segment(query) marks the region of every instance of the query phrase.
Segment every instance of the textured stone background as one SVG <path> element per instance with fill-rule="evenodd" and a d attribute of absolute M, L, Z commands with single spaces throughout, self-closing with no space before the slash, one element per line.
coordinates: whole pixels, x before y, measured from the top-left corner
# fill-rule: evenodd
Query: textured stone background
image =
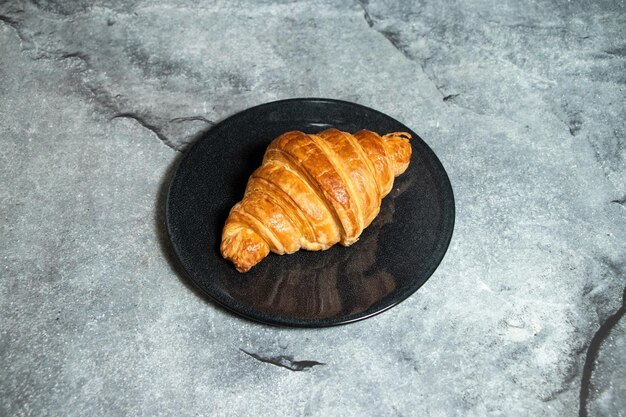
<path fill-rule="evenodd" d="M 626 416 L 626 338 L 623 301 L 626 275 L 626 10 L 625 1 L 510 0 L 506 1 L 215 1 L 32 0 L 0 3 L 0 416 L 86 415 L 363 416 L 534 415 Z M 403 304 L 373 319 L 346 326 L 319 330 L 276 329 L 244 321 L 205 301 L 184 282 L 173 266 L 162 225 L 163 193 L 173 167 L 187 144 L 217 121 L 251 105 L 300 95 L 347 99 L 379 109 L 413 127 L 437 153 L 450 175 L 458 205 L 454 238 L 442 265 L 422 289 Z M 280 355 L 326 363 L 296 372 L 257 360 Z"/>

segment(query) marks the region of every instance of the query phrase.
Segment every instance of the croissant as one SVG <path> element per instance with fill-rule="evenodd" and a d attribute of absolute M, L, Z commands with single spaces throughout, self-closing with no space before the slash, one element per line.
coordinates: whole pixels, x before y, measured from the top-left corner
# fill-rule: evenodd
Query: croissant
<path fill-rule="evenodd" d="M 268 146 L 261 166 L 252 173 L 248 182 L 243 200 L 233 206 L 228 216 L 222 233 L 221 252 L 224 258 L 233 262 L 238 272 L 245 272 L 262 260 L 271 251 L 278 254 L 290 254 L 299 250 L 325 250 L 337 243 L 348 246 L 356 242 L 364 229 L 370 224 L 380 211 L 381 201 L 392 189 L 395 176 L 402 174 L 407 168 L 411 157 L 410 134 L 402 132 L 390 133 L 382 136 L 366 129 L 353 134 L 333 129 L 329 129 L 317 134 L 308 134 L 298 131 L 287 132 L 278 137 Z"/>

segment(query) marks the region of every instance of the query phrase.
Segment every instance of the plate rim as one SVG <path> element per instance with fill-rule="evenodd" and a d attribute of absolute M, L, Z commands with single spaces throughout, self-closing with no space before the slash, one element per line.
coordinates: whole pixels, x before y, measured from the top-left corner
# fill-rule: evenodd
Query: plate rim
<path fill-rule="evenodd" d="M 176 164 L 168 184 L 164 208 L 165 212 L 165 224 L 169 242 L 176 256 L 176 260 L 180 265 L 185 274 L 185 281 L 192 284 L 201 294 L 237 316 L 262 324 L 280 327 L 305 328 L 326 328 L 358 322 L 378 315 L 398 305 L 413 295 L 429 280 L 439 267 L 448 251 L 454 234 L 456 219 L 456 202 L 452 185 L 448 174 L 440 159 L 428 144 L 411 129 L 407 129 L 424 144 L 438 170 L 443 174 L 442 179 L 446 189 L 450 196 L 448 209 L 450 210 L 449 233 L 447 240 L 442 246 L 441 256 L 433 265 L 421 283 L 414 289 L 388 305 L 373 312 L 346 318 L 331 318 L 307 320 L 294 317 L 287 317 L 275 315 L 269 315 L 265 317 L 259 317 L 252 314 L 248 314 L 235 306 L 230 305 L 202 287 L 193 277 L 184 262 L 178 247 L 173 238 L 171 221 L 172 217 L 171 210 L 172 192 L 180 167 L 198 145 L 205 140 L 206 136 L 221 125 L 235 120 L 248 112 L 284 103 L 295 102 L 318 103 L 326 103 L 360 107 L 368 111 L 377 113 L 395 122 L 408 128 L 405 124 L 390 116 L 380 111 L 361 104 L 340 99 L 317 97 L 296 97 L 265 102 L 243 109 L 223 119 L 201 134 L 183 153 Z"/>

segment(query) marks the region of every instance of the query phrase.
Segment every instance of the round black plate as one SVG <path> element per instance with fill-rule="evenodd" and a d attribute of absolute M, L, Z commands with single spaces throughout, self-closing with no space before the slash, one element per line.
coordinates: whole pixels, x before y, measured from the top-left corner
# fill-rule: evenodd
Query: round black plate
<path fill-rule="evenodd" d="M 291 99 L 264 104 L 241 112 L 217 124 L 189 149 L 181 161 L 170 185 L 166 210 L 168 231 L 175 250 L 191 280 L 202 292 L 232 311 L 251 319 L 275 325 L 318 327 L 348 323 L 375 315 L 401 302 L 417 290 L 431 275 L 442 260 L 452 236 L 455 209 L 452 189 L 445 170 L 431 149 L 410 129 L 387 115 L 357 104 L 329 99 Z M 359 241 L 350 247 L 335 246 L 323 252 L 302 251 L 283 256 L 272 254 L 243 275 L 220 256 L 219 247 L 223 225 L 231 207 L 241 199 L 249 176 L 260 164 L 267 145 L 280 134 L 292 130 L 315 133 L 332 126 L 350 132 L 367 129 L 383 134 L 398 131 L 411 132 L 413 155 L 408 170 L 395 180 L 394 189 L 383 201 L 380 214 L 363 233 Z"/>

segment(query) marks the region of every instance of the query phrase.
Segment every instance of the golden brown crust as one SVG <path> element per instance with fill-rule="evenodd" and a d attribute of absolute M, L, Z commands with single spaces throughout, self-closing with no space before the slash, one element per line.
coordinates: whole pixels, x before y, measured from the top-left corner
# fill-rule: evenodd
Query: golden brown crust
<path fill-rule="evenodd" d="M 322 140 L 315 135 L 308 135 L 301 132 L 289 132 L 282 135 L 269 145 L 268 150 L 279 149 L 291 157 L 292 166 L 297 165 L 308 178 L 311 185 L 318 188 L 322 195 L 322 199 L 329 205 L 330 211 L 335 213 L 340 225 L 342 241 L 349 240 L 357 233 L 357 214 L 342 172 L 336 168 L 336 163 L 332 160 L 333 154 Z"/>
<path fill-rule="evenodd" d="M 222 255 L 233 262 L 239 272 L 245 272 L 266 256 L 270 251 L 280 254 L 292 253 L 300 249 L 323 250 L 337 243 L 348 246 L 355 242 L 379 212 L 381 200 L 392 189 L 394 177 L 405 171 L 412 156 L 408 133 L 390 133 L 382 137 L 374 132 L 363 130 L 353 135 L 336 129 L 329 129 L 316 135 L 293 131 L 279 136 L 268 146 L 262 165 L 251 175 L 243 200 L 232 208 L 223 230 L 221 249 Z"/>

